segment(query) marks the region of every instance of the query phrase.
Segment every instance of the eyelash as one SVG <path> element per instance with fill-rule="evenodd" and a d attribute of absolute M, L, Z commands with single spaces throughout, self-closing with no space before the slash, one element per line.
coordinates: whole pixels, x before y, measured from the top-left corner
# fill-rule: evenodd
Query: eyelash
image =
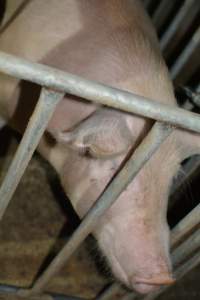
<path fill-rule="evenodd" d="M 92 159 L 95 159 L 95 157 L 92 152 L 90 147 L 88 146 L 83 146 L 83 147 L 79 149 L 79 155 L 85 157 Z"/>

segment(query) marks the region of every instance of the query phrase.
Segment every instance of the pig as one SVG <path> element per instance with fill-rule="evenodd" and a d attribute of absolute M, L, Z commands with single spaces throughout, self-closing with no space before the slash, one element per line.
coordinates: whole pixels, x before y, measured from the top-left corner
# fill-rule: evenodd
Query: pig
<path fill-rule="evenodd" d="M 134 0 L 58 0 L 35 0 L 29 2 L 11 23 L 0 35 L 0 50 L 36 62 L 45 64 L 124 90 L 161 102 L 177 106 L 176 101 L 167 68 L 161 54 L 155 31 L 140 1 Z M 155 290 L 160 286 L 174 283 L 169 251 L 169 230 L 166 218 L 168 196 L 173 177 L 178 172 L 182 159 L 197 150 L 194 146 L 191 150 L 191 143 L 197 135 L 179 130 L 175 130 L 122 193 L 108 211 L 102 216 L 93 232 L 104 255 L 115 277 L 128 287 L 142 293 L 148 293 Z M 102 193 L 129 153 L 133 152 L 151 128 L 153 122 L 142 117 L 95 104 L 74 96 L 67 94 L 58 105 L 38 146 L 38 151 L 57 171 L 64 189 L 77 213 L 82 218 Z M 1 118 L 22 134 L 39 95 L 41 87 L 1 74 L 0 97 L 0 110 Z M 183 133 L 187 137 L 188 143 L 182 138 Z"/>

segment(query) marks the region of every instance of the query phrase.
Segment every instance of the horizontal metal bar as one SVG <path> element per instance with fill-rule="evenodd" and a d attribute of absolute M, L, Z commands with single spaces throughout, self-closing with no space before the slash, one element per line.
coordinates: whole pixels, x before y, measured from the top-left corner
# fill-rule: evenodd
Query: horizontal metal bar
<path fill-rule="evenodd" d="M 27 295 L 32 295 L 40 293 L 45 287 L 45 286 L 49 281 L 60 269 L 65 264 L 68 259 L 81 243 L 94 228 L 97 223 L 99 219 L 114 202 L 118 197 L 121 193 L 128 185 L 133 179 L 144 165 L 167 137 L 173 131 L 172 127 L 160 123 L 156 123 L 142 142 L 131 156 L 122 169 L 109 184 L 106 189 L 100 197 L 95 203 L 83 219 L 80 225 L 72 235 L 68 242 L 60 252 L 54 259 L 49 266 L 40 277 L 36 281 L 34 285 Z"/>
<path fill-rule="evenodd" d="M 163 35 L 160 40 L 160 45 L 162 50 L 167 47 L 168 44 L 179 27 L 187 15 L 187 14 L 190 9 L 196 2 L 196 0 L 186 0 L 183 4 L 174 18 Z"/>
<path fill-rule="evenodd" d="M 173 66 L 170 68 L 172 80 L 173 78 L 174 80 L 189 60 L 191 56 L 200 44 L 200 27 L 198 27 L 198 28 L 193 35 L 190 41 L 177 59 Z"/>
<path fill-rule="evenodd" d="M 85 300 L 82 298 L 72 296 L 62 295 L 52 293 L 50 294 L 44 294 L 42 297 L 41 294 L 38 298 L 38 300 L 52 300 Z M 0 295 L 7 295 L 11 294 L 20 297 L 18 293 L 18 292 L 23 290 L 21 289 L 23 288 L 10 285 L 6 285 L 0 284 Z M 37 300 L 37 297 L 34 297 L 34 300 Z"/>
<path fill-rule="evenodd" d="M 22 139 L 10 166 L 3 182 L 0 189 L 0 219 L 1 219 L 8 205 L 11 198 L 14 193 L 21 178 L 31 158 L 48 123 L 51 117 L 58 102 L 63 98 L 63 94 L 59 92 L 54 92 L 43 88 L 40 97 L 33 113 L 29 121 L 26 129 Z"/>
<path fill-rule="evenodd" d="M 198 114 L 186 111 L 185 110 L 172 105 L 163 104 L 137 95 L 101 84 L 94 81 L 90 81 L 69 73 L 65 72 L 43 65 L 35 63 L 32 63 L 26 60 L 0 52 L 0 71 L 12 76 L 37 83 L 38 84 L 83 98 L 119 109 L 146 117 L 169 123 L 176 126 L 195 131 L 200 133 L 200 118 Z"/>

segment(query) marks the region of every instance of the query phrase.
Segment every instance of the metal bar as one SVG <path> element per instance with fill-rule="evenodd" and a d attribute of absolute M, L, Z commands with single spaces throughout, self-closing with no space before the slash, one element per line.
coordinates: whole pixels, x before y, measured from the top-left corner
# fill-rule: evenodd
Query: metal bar
<path fill-rule="evenodd" d="M 184 218 L 176 225 L 172 231 L 171 236 L 171 248 L 173 249 L 176 247 L 194 231 L 200 226 L 200 204 L 199 204 Z M 177 250 L 174 250 L 172 254 L 172 260 L 173 258 L 175 264 L 178 264 L 179 262 L 182 258 L 181 255 L 183 254 L 187 256 L 191 249 L 193 251 L 192 247 L 190 247 L 190 244 L 193 239 L 197 240 L 198 238 L 198 244 L 199 242 L 199 238 L 195 232 L 194 237 L 192 234 L 189 239 L 189 244 L 187 240 L 179 247 L 178 246 Z M 126 295 L 123 299 L 124 300 L 134 300 L 137 295 L 137 294 L 133 292 Z M 196 249 L 196 242 L 194 246 Z M 144 298 L 145 300 L 150 298 Z M 165 289 L 162 288 L 163 292 Z M 198 231 L 198 236 L 199 234 L 199 229 Z M 173 255 L 175 255 L 175 259 L 174 257 Z M 160 291 L 159 294 L 160 296 Z"/>
<path fill-rule="evenodd" d="M 172 259 L 173 265 L 175 268 L 187 259 L 192 254 L 199 248 L 200 248 L 200 225 L 198 229 L 186 240 L 178 247 L 177 247 L 173 253 Z"/>
<path fill-rule="evenodd" d="M 158 7 L 153 15 L 152 20 L 154 24 L 158 31 L 161 26 L 162 26 L 166 19 L 168 14 L 169 14 L 171 9 L 172 9 L 174 3 L 172 2 L 174 1 L 165 0 L 161 0 L 160 5 L 159 3 Z"/>
<path fill-rule="evenodd" d="M 187 129 L 195 131 L 200 133 L 200 118 L 198 114 L 186 111 L 178 107 L 161 103 L 124 91 L 101 84 L 94 81 L 90 81 L 69 73 L 60 71 L 56 69 L 43 65 L 35 63 L 31 63 L 26 60 L 17 58 L 13 56 L 0 52 L 0 71 L 4 72 L 9 75 L 17 77 L 21 79 L 28 80 L 50 88 L 78 96 L 89 100 L 129 112 L 141 115 L 145 117 L 154 119 L 172 124 Z"/>
<path fill-rule="evenodd" d="M 32 115 L 29 121 L 26 129 L 22 139 L 14 157 L 3 182 L 0 189 L 0 219 L 1 219 L 18 184 L 31 158 L 48 123 L 51 117 L 58 102 L 63 98 L 63 94 L 59 92 L 54 92 L 43 88 L 40 97 Z"/>
<path fill-rule="evenodd" d="M 190 58 L 191 56 L 200 44 L 200 27 L 198 27 L 198 28 L 193 35 L 190 41 L 177 59 L 173 66 L 172 66 L 170 70 L 172 79 L 174 80 L 183 68 Z"/>
<path fill-rule="evenodd" d="M 122 288 L 120 284 L 116 282 L 115 282 L 109 286 L 106 290 L 97 297 L 96 296 L 95 300 L 107 300 L 114 296 L 120 292 L 121 292 Z"/>
<path fill-rule="evenodd" d="M 186 0 L 172 21 L 163 35 L 160 40 L 160 45 L 162 50 L 167 47 L 168 44 L 176 31 L 183 21 L 191 7 L 196 3 L 196 0 Z"/>
<path fill-rule="evenodd" d="M 189 179 L 190 181 L 194 179 L 200 166 L 200 156 L 194 156 L 196 157 L 191 157 L 188 162 L 184 165 L 184 175 L 182 174 L 180 174 L 172 187 L 171 191 L 170 196 L 169 206 L 168 209 L 172 209 L 173 205 L 176 203 L 177 199 L 179 196 L 180 191 L 184 189 L 184 186 L 188 183 Z M 189 110 L 194 108 L 194 105 L 188 100 L 184 103 L 183 107 L 186 109 L 190 109 Z M 195 91 L 196 94 L 200 93 L 200 83 L 196 86 Z"/>
<path fill-rule="evenodd" d="M 172 231 L 171 238 L 171 247 L 174 248 L 182 241 L 193 231 L 198 227 L 200 226 L 200 204 L 198 204 L 191 212 L 187 214 L 187 216 L 180 221 L 174 228 Z"/>
<path fill-rule="evenodd" d="M 10 25 L 20 14 L 31 1 L 32 0 L 25 0 L 20 4 L 19 5 L 10 17 L 2 26 L 0 29 L 0 35 L 2 35 L 7 29 Z"/>
<path fill-rule="evenodd" d="M 75 297 L 66 295 L 62 295 L 51 293 L 49 294 L 45 294 L 39 297 L 35 297 L 31 299 L 38 300 L 36 299 L 41 300 L 39 299 L 44 300 L 42 299 L 47 300 L 45 299 L 50 300 L 84 300 L 83 298 Z M 19 287 L 14 286 L 10 285 L 6 285 L 0 284 L 0 295 L 18 295 L 18 291 L 19 291 L 23 290 Z M 20 297 L 19 295 L 18 297 Z"/>
<path fill-rule="evenodd" d="M 177 178 L 174 185 L 173 186 L 170 195 L 169 205 L 168 206 L 170 210 L 173 209 L 174 204 L 176 203 L 179 198 L 180 200 L 180 193 L 181 193 L 186 190 L 185 189 L 188 184 L 189 181 L 189 185 L 192 180 L 194 180 L 199 173 L 198 171 L 200 167 L 200 156 L 198 155 L 199 156 L 191 157 L 189 160 L 186 164 L 185 164 L 183 173 L 180 173 Z"/>
<path fill-rule="evenodd" d="M 175 272 L 175 277 L 176 275 L 177 280 L 179 280 L 183 277 L 190 271 L 196 267 L 200 264 L 200 252 L 199 252 L 195 255 L 185 263 L 178 268 L 177 269 Z M 139 299 L 148 300 L 153 300 L 155 299 L 168 289 L 169 287 L 168 288 L 167 286 L 160 289 L 156 292 L 152 294 L 151 294 Z"/>
<path fill-rule="evenodd" d="M 110 183 L 106 189 L 100 197 L 95 203 L 83 219 L 80 225 L 72 235 L 68 242 L 60 252 L 54 259 L 49 266 L 40 277 L 36 281 L 34 285 L 30 291 L 28 291 L 26 295 L 32 295 L 40 293 L 45 287 L 45 286 L 49 281 L 60 269 L 64 265 L 68 259 L 76 249 L 92 230 L 97 223 L 99 219 L 114 202 L 118 197 L 121 193 L 128 185 L 133 179 L 144 165 L 158 148 L 161 144 L 168 136 L 173 130 L 173 128 L 157 122 L 153 127 L 149 133 L 131 156 L 122 169 L 115 177 Z"/>
<path fill-rule="evenodd" d="M 163 9 L 164 11 L 168 8 L 169 4 L 169 1 L 167 0 L 161 0 L 157 7 L 152 16 L 152 21 L 155 23 L 159 20 L 161 15 L 163 13 Z"/>

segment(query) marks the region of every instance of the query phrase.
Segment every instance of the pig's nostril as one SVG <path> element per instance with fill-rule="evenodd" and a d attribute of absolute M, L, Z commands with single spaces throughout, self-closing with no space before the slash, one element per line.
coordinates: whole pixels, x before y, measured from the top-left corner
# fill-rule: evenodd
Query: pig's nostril
<path fill-rule="evenodd" d="M 157 290 L 158 288 L 158 286 L 146 284 L 138 283 L 134 283 L 133 286 L 134 290 L 139 293 L 141 294 L 145 294 L 153 292 Z"/>
<path fill-rule="evenodd" d="M 175 279 L 171 276 L 160 274 L 159 276 L 159 274 L 154 277 L 148 278 L 135 278 L 135 283 L 139 283 L 153 285 L 170 285 L 174 283 L 175 281 Z"/>
<path fill-rule="evenodd" d="M 175 281 L 175 280 L 172 276 L 163 274 L 159 274 L 154 277 L 149 278 L 145 278 L 135 277 L 133 281 L 133 285 L 136 291 L 137 291 L 140 293 L 148 293 L 157 290 L 160 286 L 165 285 L 170 285 L 174 283 Z"/>

